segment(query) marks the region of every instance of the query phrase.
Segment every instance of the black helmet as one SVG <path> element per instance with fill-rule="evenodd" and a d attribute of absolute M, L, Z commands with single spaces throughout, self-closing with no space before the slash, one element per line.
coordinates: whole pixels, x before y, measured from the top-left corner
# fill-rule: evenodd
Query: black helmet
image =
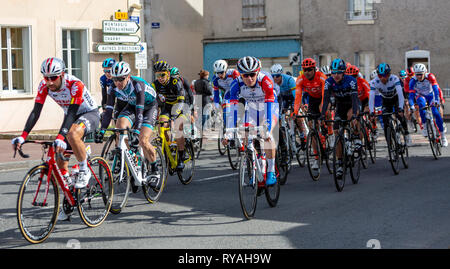
<path fill-rule="evenodd" d="M 170 68 L 169 64 L 165 61 L 159 61 L 155 63 L 153 67 L 155 72 L 158 72 L 169 71 Z"/>

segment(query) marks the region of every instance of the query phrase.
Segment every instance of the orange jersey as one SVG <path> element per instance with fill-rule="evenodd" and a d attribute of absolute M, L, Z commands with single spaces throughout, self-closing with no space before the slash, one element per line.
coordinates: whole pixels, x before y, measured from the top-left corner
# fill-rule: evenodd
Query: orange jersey
<path fill-rule="evenodd" d="M 303 91 L 307 92 L 312 98 L 323 98 L 325 82 L 327 78 L 326 75 L 319 71 L 316 71 L 314 78 L 312 80 L 308 80 L 303 74 L 297 78 L 296 83 L 295 101 L 294 108 L 294 112 L 297 114 L 301 104 Z"/>
<path fill-rule="evenodd" d="M 370 90 L 370 86 L 368 82 L 363 78 L 362 77 L 358 77 L 357 80 L 358 94 L 359 100 L 363 101 L 364 100 L 369 97 Z"/>

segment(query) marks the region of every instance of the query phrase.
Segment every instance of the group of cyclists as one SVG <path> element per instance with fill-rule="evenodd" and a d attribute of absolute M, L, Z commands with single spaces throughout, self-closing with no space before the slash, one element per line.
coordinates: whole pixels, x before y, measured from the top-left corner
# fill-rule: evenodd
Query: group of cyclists
<path fill-rule="evenodd" d="M 261 61 L 252 55 L 238 59 L 236 70 L 229 68 L 226 60 L 220 59 L 213 64 L 214 76 L 212 80 L 213 92 L 211 98 L 215 108 L 223 114 L 223 144 L 227 145 L 233 138 L 232 129 L 240 124 L 247 126 L 264 126 L 263 149 L 267 162 L 265 174 L 265 183 L 268 187 L 277 183 L 275 165 L 276 149 L 279 144 L 282 149 L 286 149 L 286 141 L 277 133 L 280 116 L 286 115 L 294 120 L 299 131 L 300 147 L 304 149 L 306 136 L 311 126 L 300 114 L 316 115 L 330 136 L 336 136 L 341 123 L 332 119 L 350 120 L 357 136 L 355 144 L 361 146 L 361 127 L 358 119 L 364 111 L 370 114 L 370 119 L 376 130 L 376 107 L 381 107 L 383 112 L 395 112 L 405 132 L 407 144 L 412 144 L 407 123 L 415 114 L 422 130 L 426 129 L 424 106 L 431 105 L 443 146 L 448 145 L 445 133 L 441 105 L 445 102 L 435 76 L 429 72 L 424 64 L 417 64 L 394 75 L 388 63 L 380 63 L 371 75 L 370 81 L 365 80 L 357 66 L 346 63 L 342 58 L 334 59 L 329 66 L 319 67 L 313 58 L 305 58 L 301 64 L 302 70 L 296 78 L 285 73 L 281 65 L 274 64 L 268 72 L 262 70 Z M 129 128 L 134 135 L 129 143 L 130 147 L 141 147 L 150 168 L 150 184 L 157 185 L 160 175 L 156 161 L 155 149 L 151 140 L 159 121 L 167 128 L 174 118 L 180 119 L 174 130 L 176 146 L 180 157 L 176 169 L 183 169 L 185 157 L 185 125 L 191 122 L 188 115 L 193 102 L 193 92 L 186 80 L 181 76 L 178 68 L 170 66 L 166 61 L 157 61 L 153 67 L 155 80 L 150 83 L 139 77 L 131 76 L 131 69 L 128 63 L 110 58 L 104 60 L 102 66 L 104 73 L 100 80 L 102 91 L 101 107 L 97 105 L 82 80 L 65 72 L 66 66 L 62 59 L 51 57 L 43 61 L 40 69 L 43 78 L 39 85 L 34 107 L 27 120 L 21 136 L 12 139 L 13 150 L 21 147 L 40 116 L 45 101 L 48 95 L 64 110 L 65 116 L 54 143 L 57 153 L 72 151 L 78 162 L 79 170 L 73 177 L 69 175 L 68 161 L 58 159 L 58 166 L 65 179 L 76 188 L 84 188 L 91 176 L 87 163 L 87 154 L 83 138 L 94 132 L 96 142 L 102 142 L 106 131 L 113 119 L 117 128 Z M 286 150 L 281 150 L 281 163 L 287 163 Z M 337 177 L 342 176 L 342 165 L 335 172 Z M 312 163 L 312 169 L 318 169 L 318 159 Z M 245 106 L 245 112 L 241 118 L 240 106 Z M 387 121 L 386 116 L 379 118 L 381 124 Z"/>

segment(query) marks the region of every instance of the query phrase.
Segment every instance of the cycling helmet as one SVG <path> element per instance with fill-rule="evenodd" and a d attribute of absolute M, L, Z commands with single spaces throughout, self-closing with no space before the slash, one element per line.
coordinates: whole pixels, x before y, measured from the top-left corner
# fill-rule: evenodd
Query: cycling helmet
<path fill-rule="evenodd" d="M 179 69 L 176 67 L 172 67 L 170 70 L 170 76 L 179 76 L 180 74 Z"/>
<path fill-rule="evenodd" d="M 421 63 L 417 63 L 419 64 L 415 64 L 413 69 L 414 73 L 427 73 L 427 69 L 425 65 Z"/>
<path fill-rule="evenodd" d="M 215 73 L 224 72 L 227 70 L 228 66 L 227 62 L 224 60 L 219 60 L 215 61 L 213 65 L 214 71 Z"/>
<path fill-rule="evenodd" d="M 256 58 L 252 56 L 246 56 L 238 60 L 237 66 L 239 73 L 243 74 L 247 73 L 251 73 L 260 71 L 261 67 L 261 65 L 260 61 Z"/>
<path fill-rule="evenodd" d="M 131 70 L 129 64 L 123 61 L 119 62 L 117 62 L 112 66 L 111 75 L 114 77 L 123 77 L 129 75 Z"/>
<path fill-rule="evenodd" d="M 377 77 L 377 70 L 373 70 L 370 75 L 370 79 L 372 80 Z"/>
<path fill-rule="evenodd" d="M 283 67 L 279 64 L 274 64 L 271 68 L 271 74 L 274 75 L 278 75 L 283 73 Z"/>
<path fill-rule="evenodd" d="M 165 61 L 159 61 L 155 63 L 153 67 L 155 72 L 160 72 L 169 71 L 170 67 L 168 63 Z"/>
<path fill-rule="evenodd" d="M 400 72 L 399 70 L 399 74 L 400 78 L 406 78 L 407 74 L 405 70 L 401 70 Z"/>
<path fill-rule="evenodd" d="M 414 71 L 413 67 L 409 67 L 406 71 L 407 75 L 411 77 L 414 76 Z"/>
<path fill-rule="evenodd" d="M 317 67 L 316 66 L 316 61 L 314 59 L 310 58 L 307 58 L 303 60 L 301 66 L 302 64 L 302 69 L 313 68 Z"/>
<path fill-rule="evenodd" d="M 331 73 L 330 67 L 327 65 L 326 66 L 322 66 L 320 69 L 320 71 L 326 75 L 330 75 Z"/>
<path fill-rule="evenodd" d="M 359 74 L 359 68 L 353 65 L 351 65 L 347 67 L 345 74 L 347 75 L 354 76 Z"/>
<path fill-rule="evenodd" d="M 65 68 L 65 64 L 63 60 L 59 58 L 54 57 L 50 57 L 43 61 L 42 65 L 41 66 L 41 71 L 42 75 L 46 77 L 57 76 L 61 75 L 64 72 Z"/>
<path fill-rule="evenodd" d="M 380 63 L 377 67 L 377 74 L 380 75 L 384 76 L 390 74 L 391 70 L 390 66 L 387 63 L 383 62 L 384 63 Z"/>
<path fill-rule="evenodd" d="M 111 58 L 108 58 L 104 60 L 102 64 L 102 68 L 110 68 L 116 63 L 115 59 Z"/>
<path fill-rule="evenodd" d="M 333 61 L 331 64 L 331 72 L 332 74 L 336 74 L 345 73 L 346 69 L 346 65 L 345 61 L 339 58 L 338 58 L 334 60 Z"/>

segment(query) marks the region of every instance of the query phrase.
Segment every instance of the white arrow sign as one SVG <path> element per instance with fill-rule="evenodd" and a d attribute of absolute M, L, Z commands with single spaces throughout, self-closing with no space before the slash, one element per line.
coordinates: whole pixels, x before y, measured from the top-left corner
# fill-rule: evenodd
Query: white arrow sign
<path fill-rule="evenodd" d="M 141 51 L 141 46 L 139 45 L 114 45 L 104 44 L 101 44 L 97 45 L 97 50 L 98 52 L 113 53 L 118 53 L 122 52 L 127 53 L 137 53 Z"/>
<path fill-rule="evenodd" d="M 139 36 L 131 35 L 103 35 L 103 42 L 108 43 L 137 43 L 140 41 L 140 37 Z"/>
<path fill-rule="evenodd" d="M 138 24 L 136 22 L 132 21 L 103 21 L 103 33 L 128 34 L 132 34 L 136 33 L 139 29 L 140 28 Z"/>

